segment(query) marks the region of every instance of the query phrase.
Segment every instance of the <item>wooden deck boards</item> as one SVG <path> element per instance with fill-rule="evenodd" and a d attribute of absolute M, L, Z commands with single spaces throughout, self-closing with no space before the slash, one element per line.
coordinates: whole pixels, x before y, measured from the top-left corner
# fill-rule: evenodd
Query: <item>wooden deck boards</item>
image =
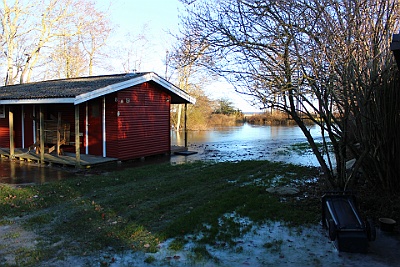
<path fill-rule="evenodd" d="M 50 153 L 52 154 L 44 153 L 44 159 L 45 163 L 52 164 L 56 164 L 66 166 L 75 166 L 76 162 L 75 153 L 63 153 L 65 154 L 57 157 L 56 152 Z M 111 158 L 82 154 L 80 156 L 80 165 L 85 168 L 95 165 L 117 161 L 117 158 Z M 23 161 L 33 161 L 40 162 L 40 154 L 36 154 L 35 151 L 29 151 L 26 149 L 16 148 L 14 151 L 15 155 L 15 159 Z M 10 157 L 9 149 L 0 148 L 0 157 Z"/>
<path fill-rule="evenodd" d="M 56 151 L 44 154 L 44 162 L 47 164 L 55 164 L 65 166 L 76 166 L 76 162 L 75 153 L 71 153 L 65 152 L 64 155 L 58 156 L 57 155 Z M 80 156 L 80 166 L 83 168 L 89 168 L 89 167 L 101 164 L 115 162 L 119 160 L 117 158 L 113 158 L 90 155 L 82 154 Z M 14 152 L 16 160 L 31 162 L 40 162 L 40 154 L 36 154 L 34 150 L 29 151 L 29 149 L 15 148 Z M 182 152 L 187 151 L 187 148 L 179 146 L 171 146 L 171 156 L 177 152 Z M 0 148 L 0 156 L 3 157 L 10 158 L 10 153 L 9 149 L 5 148 Z"/>

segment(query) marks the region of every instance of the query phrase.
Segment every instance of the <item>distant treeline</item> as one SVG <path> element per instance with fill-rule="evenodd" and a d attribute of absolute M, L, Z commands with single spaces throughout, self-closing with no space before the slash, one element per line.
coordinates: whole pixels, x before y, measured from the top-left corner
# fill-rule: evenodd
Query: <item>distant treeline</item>
<path fill-rule="evenodd" d="M 260 114 L 256 114 L 244 116 L 244 122 L 257 125 L 296 125 L 296 124 L 293 119 L 292 119 L 286 114 L 282 112 L 276 111 L 272 112 L 267 112 Z M 311 120 L 310 123 L 311 125 Z"/>
<path fill-rule="evenodd" d="M 227 115 L 228 114 L 214 114 L 210 117 L 208 122 L 209 126 L 230 126 L 242 123 L 248 123 L 256 125 L 295 125 L 294 119 L 289 118 L 287 114 L 277 111 L 272 112 L 268 112 L 256 114 L 247 114 L 239 113 Z"/>

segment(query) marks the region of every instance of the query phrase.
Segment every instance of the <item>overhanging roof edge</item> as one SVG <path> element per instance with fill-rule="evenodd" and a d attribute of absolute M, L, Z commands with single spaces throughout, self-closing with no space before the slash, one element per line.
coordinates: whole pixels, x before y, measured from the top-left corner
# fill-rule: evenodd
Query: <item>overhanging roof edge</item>
<path fill-rule="evenodd" d="M 166 80 L 161 78 L 157 75 L 153 73 L 150 73 L 152 77 L 152 80 L 157 83 L 166 88 L 170 91 L 187 101 L 192 104 L 195 104 L 196 100 L 194 97 L 192 97 L 189 95 L 184 91 L 174 85 Z"/>
<path fill-rule="evenodd" d="M 69 104 L 74 103 L 75 98 L 36 98 L 34 99 L 16 99 L 0 100 L 0 104 L 2 105 L 15 104 Z"/>
<path fill-rule="evenodd" d="M 148 75 L 145 75 L 138 77 L 121 82 L 97 89 L 93 91 L 76 96 L 75 99 L 74 104 L 77 105 L 92 99 L 108 94 L 127 88 L 147 81 L 145 76 L 147 76 Z"/>
<path fill-rule="evenodd" d="M 187 93 L 175 86 L 171 83 L 161 78 L 153 72 L 151 72 L 144 75 L 130 79 L 129 80 L 103 87 L 90 92 L 79 95 L 75 97 L 74 105 L 77 105 L 92 99 L 124 89 L 133 86 L 149 81 L 153 81 L 190 103 L 194 104 L 196 101 L 196 99 L 188 95 Z"/>

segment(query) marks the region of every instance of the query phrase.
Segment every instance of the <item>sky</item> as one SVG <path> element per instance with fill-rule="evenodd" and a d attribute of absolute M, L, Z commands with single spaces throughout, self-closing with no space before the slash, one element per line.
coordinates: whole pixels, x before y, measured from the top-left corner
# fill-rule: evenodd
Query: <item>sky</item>
<path fill-rule="evenodd" d="M 109 10 L 111 21 L 115 29 L 110 40 L 118 40 L 117 46 L 122 46 L 121 42 L 126 38 L 127 32 L 132 36 L 136 36 L 142 33 L 145 27 L 145 36 L 149 41 L 144 49 L 139 53 L 145 54 L 145 59 L 141 63 L 139 71 L 153 71 L 164 78 L 165 74 L 165 62 L 166 51 L 172 47 L 174 39 L 170 32 L 174 33 L 178 33 L 179 25 L 179 16 L 184 10 L 184 6 L 177 0 L 95 0 L 97 7 L 102 10 Z M 235 93 L 232 86 L 224 82 L 219 82 L 206 87 L 205 91 L 208 96 L 213 99 L 228 98 L 233 104 L 237 108 L 245 112 L 257 112 L 260 110 L 253 107 L 244 99 L 242 95 Z"/>

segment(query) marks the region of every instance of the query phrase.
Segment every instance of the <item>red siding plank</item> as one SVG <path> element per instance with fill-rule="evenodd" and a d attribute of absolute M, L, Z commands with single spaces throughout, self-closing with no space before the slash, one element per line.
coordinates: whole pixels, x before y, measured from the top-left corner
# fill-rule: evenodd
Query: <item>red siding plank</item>
<path fill-rule="evenodd" d="M 170 128 L 169 119 L 170 113 L 169 96 L 153 84 L 149 83 L 146 83 L 117 92 L 113 98 L 108 98 L 109 101 L 113 101 L 116 106 L 116 110 L 113 114 L 107 113 L 107 122 L 115 119 L 117 129 L 110 128 L 111 125 L 107 123 L 107 156 L 117 157 L 122 160 L 131 159 L 170 152 L 170 139 L 169 132 Z"/>

